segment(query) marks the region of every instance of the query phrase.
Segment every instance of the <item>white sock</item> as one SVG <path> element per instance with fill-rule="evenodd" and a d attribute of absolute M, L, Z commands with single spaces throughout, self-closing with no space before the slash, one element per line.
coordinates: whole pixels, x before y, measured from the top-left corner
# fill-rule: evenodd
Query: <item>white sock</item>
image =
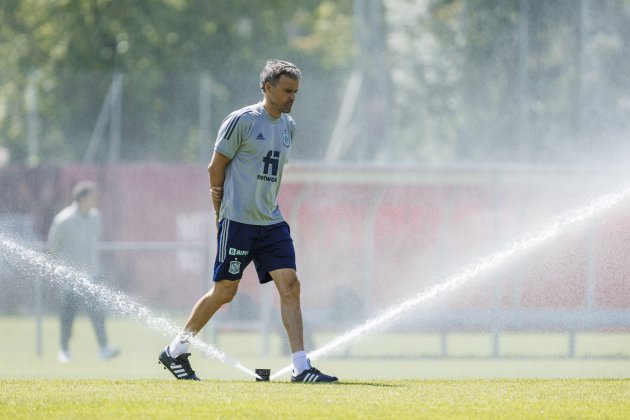
<path fill-rule="evenodd" d="M 310 363 L 308 359 L 305 351 L 299 351 L 292 354 L 293 369 L 296 376 L 302 373 L 302 372 L 311 368 Z"/>
<path fill-rule="evenodd" d="M 171 357 L 175 358 L 180 355 L 188 352 L 189 345 L 189 341 L 192 336 L 192 334 L 188 332 L 183 332 L 178 334 L 168 347 L 168 352 Z"/>

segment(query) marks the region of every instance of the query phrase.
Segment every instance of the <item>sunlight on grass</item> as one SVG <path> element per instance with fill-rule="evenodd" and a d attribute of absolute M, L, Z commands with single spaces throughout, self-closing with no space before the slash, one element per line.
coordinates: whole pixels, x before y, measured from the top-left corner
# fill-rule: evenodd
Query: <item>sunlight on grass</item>
<path fill-rule="evenodd" d="M 230 418 L 238 417 L 263 418 L 422 418 L 622 418 L 630 416 L 630 380 L 487 380 L 413 381 L 355 381 L 350 383 L 313 385 L 282 383 L 262 383 L 238 381 L 214 381 L 197 383 L 181 381 L 139 380 L 112 381 L 108 380 L 3 380 L 0 398 L 0 417 L 5 418 Z"/>

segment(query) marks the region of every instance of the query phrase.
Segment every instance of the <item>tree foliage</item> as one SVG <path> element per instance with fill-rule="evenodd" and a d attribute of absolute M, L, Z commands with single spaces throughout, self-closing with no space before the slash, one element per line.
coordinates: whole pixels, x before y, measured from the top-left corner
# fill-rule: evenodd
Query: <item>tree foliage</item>
<path fill-rule="evenodd" d="M 233 106 L 244 106 L 248 103 L 237 103 L 230 95 L 240 95 L 245 88 L 257 98 L 257 74 L 267 58 L 282 58 L 296 62 L 308 74 L 342 70 L 352 63 L 352 55 L 347 47 L 351 42 L 351 3 L 347 1 L 304 0 L 297 3 L 284 0 L 253 2 L 245 0 L 219 1 L 168 0 L 123 2 L 112 0 L 5 0 L 1 10 L 0 43 L 0 67 L 3 80 L 0 95 L 0 140 L 11 149 L 13 161 L 26 159 L 26 105 L 23 97 L 29 83 L 35 84 L 38 91 L 42 158 L 49 161 L 81 160 L 115 70 L 124 75 L 122 132 L 124 137 L 122 155 L 124 159 L 195 160 L 199 141 L 212 141 L 198 138 L 199 77 L 203 72 L 211 75 L 213 82 L 212 94 L 215 102 L 214 124 Z M 252 82 L 244 88 L 241 73 Z M 99 159 L 105 159 L 104 148 L 99 148 Z"/>
<path fill-rule="evenodd" d="M 401 159 L 417 162 L 494 162 L 591 163 L 620 157 L 628 130 L 630 74 L 624 70 L 630 67 L 630 56 L 625 53 L 630 48 L 630 2 L 626 0 L 557 0 L 551 1 L 517 0 L 439 0 L 431 1 L 387 0 L 389 50 L 397 109 L 395 125 L 398 148 L 390 151 Z"/>
<path fill-rule="evenodd" d="M 9 148 L 14 162 L 26 161 L 29 150 L 28 96 L 29 86 L 37 92 L 39 155 L 46 162 L 82 160 L 115 72 L 123 74 L 122 160 L 196 161 L 226 113 L 259 99 L 257 75 L 265 59 L 275 57 L 294 61 L 304 71 L 299 106 L 294 108 L 300 137 L 294 156 L 298 159 L 323 159 L 352 70 L 365 74 L 363 90 L 345 135 L 349 145 L 341 159 L 438 164 L 453 162 L 592 162 L 622 156 L 630 113 L 630 0 L 299 0 L 232 1 L 156 0 L 119 1 L 111 0 L 2 0 L 0 20 L 0 145 Z M 200 132 L 202 80 L 210 80 L 210 133 Z M 107 160 L 106 139 L 97 151 L 96 160 Z"/>

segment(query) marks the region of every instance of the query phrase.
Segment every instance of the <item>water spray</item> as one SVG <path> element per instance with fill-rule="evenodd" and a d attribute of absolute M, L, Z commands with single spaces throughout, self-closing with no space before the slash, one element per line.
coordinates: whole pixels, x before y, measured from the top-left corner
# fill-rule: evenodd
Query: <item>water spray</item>
<path fill-rule="evenodd" d="M 178 334 L 182 330 L 165 318 L 154 315 L 151 310 L 140 304 L 130 297 L 119 291 L 112 290 L 103 285 L 92 282 L 89 275 L 84 272 L 71 268 L 49 255 L 26 248 L 8 239 L 0 232 L 0 256 L 17 269 L 28 274 L 35 270 L 39 276 L 44 277 L 62 286 L 71 286 L 73 291 L 85 297 L 93 297 L 102 305 L 114 310 L 119 314 L 143 321 L 152 328 L 170 336 Z M 199 350 L 206 356 L 213 358 L 230 365 L 259 380 L 261 376 L 215 347 L 193 336 L 190 340 L 191 346 Z"/>
<path fill-rule="evenodd" d="M 362 324 L 347 332 L 335 338 L 323 346 L 307 355 L 311 360 L 315 360 L 325 355 L 334 349 L 355 339 L 371 331 L 379 329 L 396 320 L 423 302 L 449 292 L 458 288 L 484 273 L 497 268 L 514 256 L 540 245 L 557 236 L 565 229 L 572 225 L 582 222 L 617 205 L 630 195 L 630 187 L 625 187 L 619 192 L 606 195 L 583 207 L 571 210 L 557 217 L 543 229 L 534 234 L 514 243 L 508 248 L 481 259 L 476 263 L 447 278 L 445 281 L 415 295 L 399 304 L 388 309 L 384 313 L 377 317 L 369 319 Z M 293 365 L 288 365 L 272 375 L 272 380 L 290 372 Z"/>

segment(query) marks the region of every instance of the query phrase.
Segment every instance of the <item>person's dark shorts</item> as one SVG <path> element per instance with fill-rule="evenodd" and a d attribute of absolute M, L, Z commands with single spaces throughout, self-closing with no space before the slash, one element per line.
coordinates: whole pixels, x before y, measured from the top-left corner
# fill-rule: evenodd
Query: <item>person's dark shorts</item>
<path fill-rule="evenodd" d="M 261 284 L 271 281 L 270 272 L 278 269 L 289 268 L 296 269 L 294 248 L 288 224 L 284 221 L 276 224 L 263 226 L 240 223 L 228 219 L 224 219 L 219 223 L 217 239 L 217 253 L 215 261 L 213 278 L 215 282 L 222 280 L 239 280 L 248 264 L 253 261 Z"/>

